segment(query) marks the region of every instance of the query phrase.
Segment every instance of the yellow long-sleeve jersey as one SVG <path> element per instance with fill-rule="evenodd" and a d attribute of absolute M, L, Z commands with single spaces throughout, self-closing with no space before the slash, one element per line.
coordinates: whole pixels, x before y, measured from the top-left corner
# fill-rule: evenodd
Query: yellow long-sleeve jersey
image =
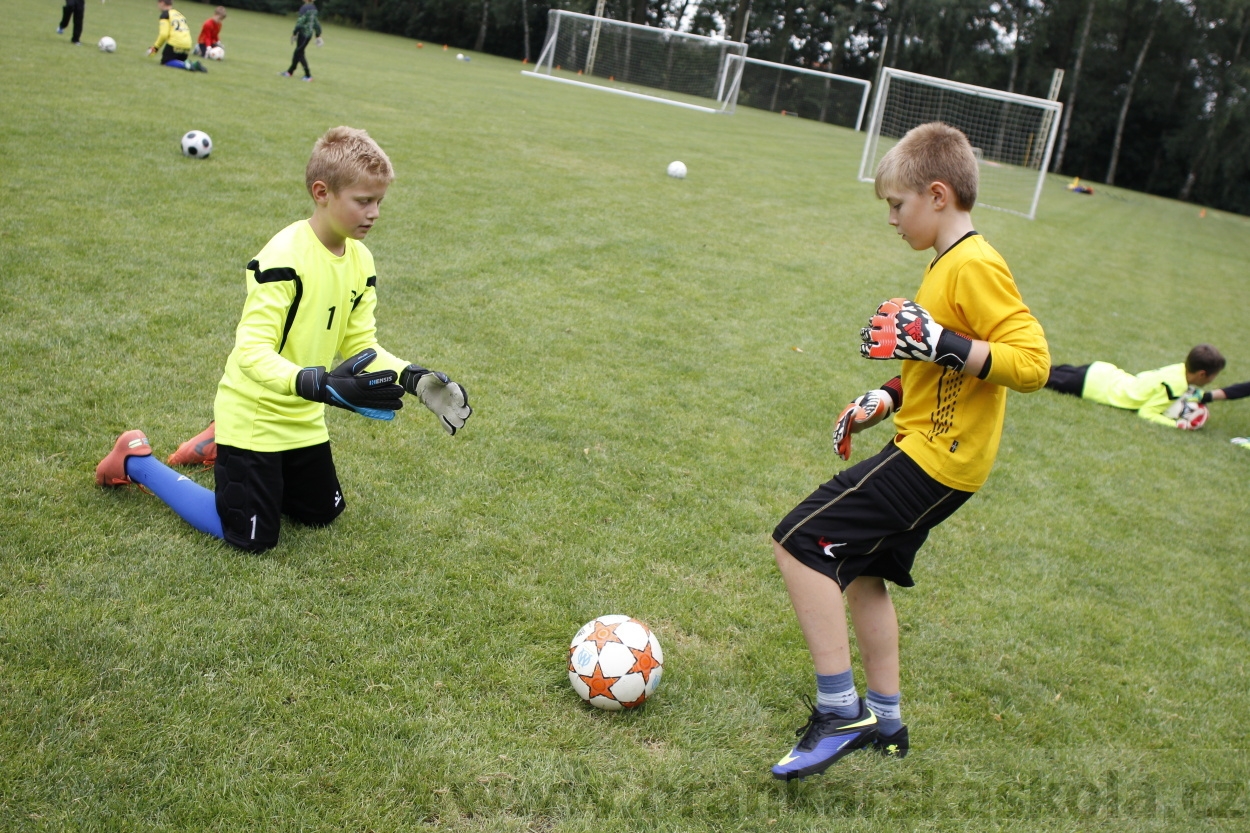
<path fill-rule="evenodd" d="M 901 376 L 904 402 L 894 418 L 897 445 L 935 480 L 955 490 L 976 491 L 987 479 L 1000 445 L 1008 388 L 1027 393 L 1044 387 L 1051 362 L 1043 329 L 1023 301 L 1005 260 L 979 234 L 971 233 L 930 263 L 914 300 L 942 326 L 990 344 L 991 366 L 984 380 L 939 365 L 918 361 L 903 361 Z"/>
<path fill-rule="evenodd" d="M 335 256 L 320 242 L 310 224 L 304 219 L 280 231 L 248 265 L 246 277 L 247 296 L 230 355 L 214 403 L 217 442 L 254 451 L 281 451 L 318 444 L 328 440 L 323 404 L 306 400 L 295 394 L 295 378 L 303 367 L 317 366 L 332 367 L 336 354 L 345 358 L 371 347 L 379 354 L 368 371 L 391 369 L 398 374 L 409 364 L 377 345 L 375 324 L 376 280 L 372 255 L 361 241 L 346 239 L 344 256 Z"/>
<path fill-rule="evenodd" d="M 186 19 L 179 11 L 172 9 L 161 11 L 158 27 L 158 37 L 152 48 L 159 51 L 165 43 L 169 43 L 172 49 L 182 52 L 189 52 L 192 46 L 191 29 Z"/>

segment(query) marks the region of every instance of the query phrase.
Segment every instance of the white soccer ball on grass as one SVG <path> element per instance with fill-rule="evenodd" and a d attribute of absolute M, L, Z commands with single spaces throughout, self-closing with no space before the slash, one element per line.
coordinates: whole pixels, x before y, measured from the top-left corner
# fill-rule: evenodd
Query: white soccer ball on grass
<path fill-rule="evenodd" d="M 107 36 L 102 36 L 98 42 L 98 47 L 100 51 L 107 53 L 112 53 L 116 51 L 117 45 L 115 40 L 111 37 Z"/>
<path fill-rule="evenodd" d="M 679 179 L 685 179 L 687 172 L 687 167 L 682 161 L 673 161 L 668 165 L 667 172 L 668 176 Z"/>
<path fill-rule="evenodd" d="M 181 140 L 181 146 L 183 154 L 189 157 L 202 158 L 209 156 L 212 150 L 212 140 L 205 132 L 193 130 L 186 133 Z"/>
<path fill-rule="evenodd" d="M 656 637 L 644 623 L 625 615 L 605 615 L 592 620 L 580 628 L 569 645 L 568 672 L 571 685 L 583 700 L 600 709 L 611 710 L 630 709 L 641 705 L 654 693 L 660 682 L 663 663 L 663 651 Z"/>
<path fill-rule="evenodd" d="M 220 61 L 224 59 L 225 52 L 223 47 L 219 45 L 209 47 L 206 51 L 206 57 L 211 60 Z"/>

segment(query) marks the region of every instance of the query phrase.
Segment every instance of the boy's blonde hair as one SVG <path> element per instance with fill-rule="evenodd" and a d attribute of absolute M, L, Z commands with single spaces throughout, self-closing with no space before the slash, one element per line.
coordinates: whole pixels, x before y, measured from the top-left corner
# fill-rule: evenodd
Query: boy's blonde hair
<path fill-rule="evenodd" d="M 227 12 L 224 6 L 217 6 L 214 12 L 214 15 L 224 20 L 227 16 Z"/>
<path fill-rule="evenodd" d="M 970 211 L 976 202 L 979 177 L 978 163 L 971 145 L 963 132 L 942 122 L 932 122 L 912 128 L 879 162 L 875 177 L 875 187 L 877 198 L 885 198 L 887 191 L 901 188 L 919 193 L 925 192 L 929 184 L 941 180 L 953 189 L 957 209 Z"/>
<path fill-rule="evenodd" d="M 312 184 L 319 180 L 325 183 L 331 192 L 338 193 L 364 179 L 390 184 L 394 179 L 394 172 L 388 156 L 368 134 L 365 130 L 342 126 L 330 129 L 316 142 L 306 168 L 306 186 L 311 194 Z"/>

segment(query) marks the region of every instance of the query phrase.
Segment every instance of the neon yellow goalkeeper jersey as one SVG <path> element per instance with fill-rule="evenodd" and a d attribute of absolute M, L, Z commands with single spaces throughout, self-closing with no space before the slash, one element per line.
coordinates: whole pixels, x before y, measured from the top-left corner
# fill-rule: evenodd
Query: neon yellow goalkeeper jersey
<path fill-rule="evenodd" d="M 402 371 L 408 364 L 377 345 L 375 324 L 376 280 L 372 255 L 361 241 L 346 239 L 344 256 L 336 257 L 321 243 L 307 220 L 301 220 L 280 231 L 247 266 L 246 279 L 247 296 L 236 332 L 235 345 L 228 358 L 214 404 L 217 442 L 254 451 L 281 451 L 318 444 L 328 440 L 323 404 L 307 401 L 294 393 L 295 378 L 303 367 L 314 366 L 333 367 L 338 357 L 349 357 L 367 348 L 375 348 L 379 356 L 367 369 Z"/>
<path fill-rule="evenodd" d="M 975 491 L 986 481 L 995 459 L 1003 428 L 1008 388 L 1026 393 L 1042 389 L 1047 379 L 1051 360 L 1042 328 L 1023 301 L 1005 261 L 981 236 L 972 232 L 930 263 L 915 299 L 941 326 L 990 343 L 991 367 L 984 380 L 930 362 L 903 361 L 901 375 L 903 402 L 894 419 L 898 446 L 935 480 L 955 490 Z"/>
<path fill-rule="evenodd" d="M 1177 419 L 1162 415 L 1173 401 L 1185 393 L 1188 387 L 1185 366 L 1181 363 L 1133 375 L 1112 364 L 1102 361 L 1091 363 L 1086 374 L 1081 397 L 1098 403 L 1136 411 L 1140 417 L 1161 425 L 1175 427 Z"/>

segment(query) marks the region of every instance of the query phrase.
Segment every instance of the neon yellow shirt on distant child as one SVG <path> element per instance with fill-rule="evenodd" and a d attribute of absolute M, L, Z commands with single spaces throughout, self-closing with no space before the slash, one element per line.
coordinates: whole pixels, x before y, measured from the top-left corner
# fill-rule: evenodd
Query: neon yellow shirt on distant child
<path fill-rule="evenodd" d="M 294 382 L 301 368 L 313 366 L 333 367 L 338 357 L 349 357 L 368 347 L 379 353 L 368 371 L 391 369 L 399 374 L 408 364 L 377 345 L 375 324 L 376 280 L 372 255 L 360 240 L 346 239 L 344 256 L 336 257 L 322 244 L 307 220 L 300 220 L 276 234 L 249 265 L 246 274 L 247 296 L 236 332 L 236 341 L 218 388 L 214 407 L 217 443 L 257 451 L 283 451 L 328 441 L 323 404 L 305 400 L 294 393 Z"/>
<path fill-rule="evenodd" d="M 1048 347 L 1041 325 L 1024 304 L 1005 260 L 979 235 L 972 232 L 930 263 L 914 300 L 942 326 L 978 340 L 990 341 L 992 365 L 984 380 L 932 363 L 904 360 L 901 373 L 904 402 L 894 418 L 897 445 L 934 479 L 952 489 L 975 491 L 987 480 L 1000 444 L 1008 388 L 1023 392 L 1039 391 L 1047 380 L 1050 364 Z"/>
<path fill-rule="evenodd" d="M 1105 405 L 1137 411 L 1139 416 L 1152 422 L 1174 428 L 1177 420 L 1163 415 L 1164 411 L 1188 389 L 1188 383 L 1184 363 L 1177 364 L 1133 375 L 1108 362 L 1094 362 L 1088 368 L 1081 397 Z"/>

